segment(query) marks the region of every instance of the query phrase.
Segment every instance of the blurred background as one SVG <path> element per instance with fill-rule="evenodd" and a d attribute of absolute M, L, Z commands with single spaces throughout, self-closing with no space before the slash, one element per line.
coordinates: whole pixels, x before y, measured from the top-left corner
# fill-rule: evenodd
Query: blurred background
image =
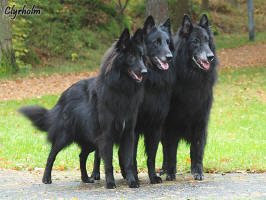
<path fill-rule="evenodd" d="M 2 8 L 7 4 L 11 6 L 15 5 L 16 9 L 21 9 L 25 4 L 29 10 L 34 5 L 41 10 L 41 15 L 19 15 L 13 20 L 9 20 L 10 24 L 0 21 L 4 26 L 0 27 L 1 44 L 2 54 L 5 46 L 11 46 L 12 48 L 8 54 L 7 58 L 2 58 L 0 62 L 0 76 L 5 77 L 14 73 L 18 74 L 48 72 L 65 72 L 79 71 L 87 69 L 96 69 L 99 67 L 102 55 L 110 45 L 119 35 L 122 29 L 126 27 L 133 31 L 142 26 L 146 16 L 151 13 L 155 18 L 157 23 L 161 23 L 169 16 L 171 20 L 174 33 L 180 25 L 184 13 L 189 14 L 194 22 L 198 20 L 202 13 L 206 13 L 210 19 L 213 31 L 217 39 L 218 48 L 222 48 L 221 43 L 226 42 L 230 34 L 240 35 L 233 40 L 237 42 L 236 38 L 240 40 L 247 40 L 248 36 L 248 1 L 244 0 L 148 0 L 77 0 L 34 0 L 30 1 L 24 0 L 2 0 Z M 255 31 L 258 35 L 259 40 L 266 37 L 266 19 L 265 15 L 266 9 L 266 5 L 265 0 L 253 0 L 254 8 L 254 13 Z M 7 42 L 11 44 L 4 45 Z"/>

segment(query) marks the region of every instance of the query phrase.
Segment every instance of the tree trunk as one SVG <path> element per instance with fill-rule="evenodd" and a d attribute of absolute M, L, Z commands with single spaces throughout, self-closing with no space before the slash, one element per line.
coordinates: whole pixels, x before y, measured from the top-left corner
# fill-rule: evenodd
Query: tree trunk
<path fill-rule="evenodd" d="M 255 28 L 253 27 L 255 27 L 254 22 L 254 14 L 253 1 L 251 0 L 247 0 L 248 8 L 248 23 L 249 35 L 249 39 L 250 41 L 254 41 L 255 34 L 254 31 Z"/>
<path fill-rule="evenodd" d="M 147 16 L 152 15 L 154 18 L 156 24 L 159 24 L 165 21 L 168 17 L 168 0 L 146 0 L 146 14 Z"/>
<path fill-rule="evenodd" d="M 5 9 L 8 5 L 8 0 L 2 0 L 0 3 L 0 68 L 3 68 L 1 69 L 0 70 L 1 72 L 8 73 L 16 72 L 18 69 L 17 65 L 16 65 L 14 52 L 12 48 L 12 30 L 9 17 L 10 16 L 4 15 Z"/>
<path fill-rule="evenodd" d="M 175 23 L 174 27 L 179 27 L 181 25 L 184 15 L 184 14 L 188 14 L 188 10 L 189 6 L 188 4 L 188 0 L 178 0 L 178 2 L 176 3 L 174 7 L 175 7 L 174 9 L 176 10 L 174 18 L 175 19 L 174 22 Z"/>
<path fill-rule="evenodd" d="M 201 5 L 202 9 L 203 10 L 204 10 L 208 11 L 209 7 L 209 0 L 202 0 L 202 7 Z"/>

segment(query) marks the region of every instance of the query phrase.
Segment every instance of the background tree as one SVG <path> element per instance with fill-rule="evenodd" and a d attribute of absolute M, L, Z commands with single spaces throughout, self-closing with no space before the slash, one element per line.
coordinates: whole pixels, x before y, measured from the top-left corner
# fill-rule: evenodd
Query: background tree
<path fill-rule="evenodd" d="M 171 26 L 172 26 L 174 30 L 178 30 L 176 29 L 181 25 L 184 14 L 189 14 L 189 0 L 175 0 L 177 1 L 172 1 L 169 7 L 171 15 L 172 22 Z"/>
<path fill-rule="evenodd" d="M 8 0 L 2 0 L 0 3 L 0 73 L 14 72 L 18 70 L 18 68 L 16 64 L 14 52 L 12 48 L 12 30 L 10 22 L 9 16 L 8 16 L 4 14 L 5 9 L 8 5 Z"/>
<path fill-rule="evenodd" d="M 123 26 L 124 12 L 129 2 L 129 0 L 125 0 L 124 5 L 123 5 L 121 0 L 118 0 L 117 5 L 116 5 L 119 15 L 118 21 L 120 30 L 120 35 L 122 32 Z"/>
<path fill-rule="evenodd" d="M 253 1 L 251 0 L 247 0 L 248 8 L 248 23 L 249 35 L 249 39 L 250 41 L 254 41 L 255 34 L 254 31 L 254 14 Z"/>
<path fill-rule="evenodd" d="M 202 10 L 208 10 L 209 8 L 209 0 L 202 0 L 202 6 L 201 4 Z"/>
<path fill-rule="evenodd" d="M 168 17 L 168 0 L 146 0 L 146 14 L 147 16 L 152 15 L 154 17 L 156 25 L 157 24 L 159 24 L 165 21 Z"/>

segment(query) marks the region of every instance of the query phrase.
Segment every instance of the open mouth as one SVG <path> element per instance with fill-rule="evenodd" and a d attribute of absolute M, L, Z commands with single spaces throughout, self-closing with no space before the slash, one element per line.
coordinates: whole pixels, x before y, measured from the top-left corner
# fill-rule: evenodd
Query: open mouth
<path fill-rule="evenodd" d="M 201 69 L 205 70 L 209 70 L 210 66 L 210 63 L 208 61 L 200 59 L 199 57 L 193 56 L 192 60 L 193 60 L 196 65 Z"/>
<path fill-rule="evenodd" d="M 168 63 L 161 60 L 156 56 L 155 58 L 157 62 L 156 61 L 156 65 L 159 69 L 164 70 L 168 70 L 169 66 Z"/>
<path fill-rule="evenodd" d="M 141 74 L 137 75 L 134 71 L 130 70 L 128 72 L 132 78 L 138 82 L 139 84 L 141 82 L 143 77 L 142 76 Z"/>

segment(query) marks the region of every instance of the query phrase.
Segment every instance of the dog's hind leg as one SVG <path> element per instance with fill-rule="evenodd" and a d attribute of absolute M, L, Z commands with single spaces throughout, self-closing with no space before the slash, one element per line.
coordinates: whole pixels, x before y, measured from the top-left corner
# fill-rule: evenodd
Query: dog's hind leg
<path fill-rule="evenodd" d="M 166 151 L 165 138 L 164 134 L 163 133 L 161 141 L 163 149 L 163 161 L 162 168 L 160 170 L 160 176 L 166 173 L 167 169 L 167 155 Z"/>
<path fill-rule="evenodd" d="M 91 175 L 91 179 L 92 178 L 95 180 L 100 180 L 100 164 L 101 158 L 99 152 L 100 151 L 96 148 L 94 156 L 94 162 L 93 171 Z"/>
<path fill-rule="evenodd" d="M 134 147 L 134 151 L 133 160 L 134 158 L 133 162 L 134 160 L 133 167 L 133 168 L 135 172 L 135 179 L 139 182 L 138 176 L 137 161 L 137 151 L 139 138 L 139 134 L 137 132 L 136 134 L 136 138 Z"/>
<path fill-rule="evenodd" d="M 94 179 L 90 177 L 89 178 L 87 172 L 86 168 L 86 164 L 87 158 L 90 152 L 91 153 L 94 149 L 93 147 L 83 146 L 81 148 L 81 152 L 79 156 L 80 160 L 80 166 L 81 174 L 81 178 L 84 183 L 93 183 L 94 181 Z"/>
<path fill-rule="evenodd" d="M 71 142 L 70 140 L 64 140 L 67 138 L 63 137 L 58 137 L 58 140 L 55 140 L 55 141 L 52 145 L 50 153 L 47 160 L 46 166 L 43 177 L 42 182 L 45 184 L 50 184 L 52 183 L 51 178 L 51 173 L 54 161 L 55 161 L 57 155 L 64 147 L 68 146 Z"/>
<path fill-rule="evenodd" d="M 145 133 L 145 146 L 148 158 L 147 161 L 148 170 L 150 181 L 151 184 L 162 183 L 162 179 L 158 176 L 156 175 L 155 166 L 155 162 L 156 154 L 158 147 L 159 142 L 161 138 L 161 128 L 156 128 L 154 132 L 151 132 Z"/>
<path fill-rule="evenodd" d="M 124 165 L 122 157 L 124 156 L 122 154 L 124 153 L 121 149 L 120 147 L 118 153 L 119 157 L 119 162 L 121 173 L 124 179 L 126 179 L 125 165 Z"/>
<path fill-rule="evenodd" d="M 197 180 L 203 180 L 204 178 L 203 171 L 202 173 L 203 167 L 203 160 L 204 150 L 206 143 L 207 136 L 206 131 L 205 129 L 197 140 L 195 137 L 191 143 L 190 149 L 191 165 L 191 172 L 194 176 L 194 179 Z"/>

